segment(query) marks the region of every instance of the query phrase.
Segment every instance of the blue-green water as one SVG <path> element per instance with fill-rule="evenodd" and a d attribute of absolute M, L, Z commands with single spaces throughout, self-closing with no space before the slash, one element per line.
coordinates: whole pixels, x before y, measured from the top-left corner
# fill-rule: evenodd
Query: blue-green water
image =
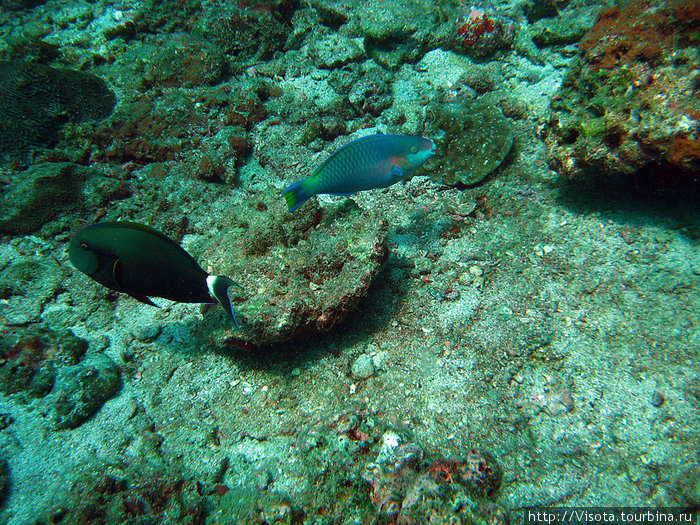
<path fill-rule="evenodd" d="M 525 509 L 540 507 L 699 507 L 700 275 L 698 184 L 698 10 L 692 3 L 523 0 L 463 4 L 414 0 L 240 2 L 0 1 L 0 523 L 381 524 L 523 522 Z M 318 195 L 290 214 L 282 190 L 309 175 L 345 144 L 375 133 L 422 136 L 436 143 L 435 154 L 407 180 L 345 196 Z M 84 249 L 99 254 L 101 276 L 86 261 L 69 259 L 69 242 L 84 226 L 105 221 L 128 221 L 153 227 L 168 238 L 168 257 L 150 257 L 160 244 L 146 237 L 128 246 L 103 239 Z M 229 296 L 240 327 L 207 294 L 205 275 L 231 277 Z M 401 153 L 369 152 L 359 162 L 398 173 L 409 165 Z M 176 302 L 139 291 L 161 278 L 180 294 L 192 292 L 194 302 Z M 182 270 L 183 254 L 172 246 L 181 245 L 203 272 Z"/>

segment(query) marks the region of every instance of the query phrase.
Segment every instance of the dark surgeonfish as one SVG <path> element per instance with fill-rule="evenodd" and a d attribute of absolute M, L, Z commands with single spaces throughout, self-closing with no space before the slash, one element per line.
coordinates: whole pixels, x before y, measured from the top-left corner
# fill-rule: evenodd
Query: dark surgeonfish
<path fill-rule="evenodd" d="M 215 303 L 214 298 L 221 304 L 234 322 L 238 325 L 227 291 L 238 284 L 226 277 L 208 275 L 180 245 L 160 232 L 146 225 L 129 222 L 105 222 L 89 226 L 78 232 L 70 242 L 69 257 L 75 267 L 99 283 L 113 290 L 127 294 L 144 303 L 157 307 L 148 297 L 159 297 L 186 303 Z"/>

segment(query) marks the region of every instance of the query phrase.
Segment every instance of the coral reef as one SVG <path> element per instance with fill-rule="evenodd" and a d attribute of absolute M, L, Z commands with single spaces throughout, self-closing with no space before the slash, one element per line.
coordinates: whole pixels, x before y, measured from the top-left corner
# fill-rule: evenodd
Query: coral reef
<path fill-rule="evenodd" d="M 428 128 L 438 147 L 439 153 L 433 160 L 428 161 L 426 168 L 434 178 L 448 184 L 464 183 L 471 186 L 478 183 L 500 166 L 512 148 L 514 138 L 511 124 L 498 107 L 479 100 L 463 98 L 441 103 L 432 103 L 427 107 Z"/>
<path fill-rule="evenodd" d="M 560 92 L 552 101 L 552 119 L 545 135 L 550 147 L 552 167 L 573 178 L 595 173 L 604 175 L 614 173 L 630 174 L 650 165 L 662 165 L 691 174 L 700 169 L 700 123 L 700 99 L 697 95 L 698 76 L 697 65 L 699 59 L 697 26 L 700 19 L 700 11 L 685 2 L 655 0 L 629 3 L 623 8 L 610 8 L 601 13 L 596 24 L 580 43 L 582 56 L 569 72 Z"/>

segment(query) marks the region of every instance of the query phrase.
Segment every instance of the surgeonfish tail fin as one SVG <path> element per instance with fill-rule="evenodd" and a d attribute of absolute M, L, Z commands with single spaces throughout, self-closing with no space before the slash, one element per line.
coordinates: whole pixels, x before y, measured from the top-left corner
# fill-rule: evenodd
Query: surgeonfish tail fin
<path fill-rule="evenodd" d="M 314 194 L 309 193 L 305 183 L 307 179 L 304 179 L 293 184 L 287 187 L 282 193 L 284 196 L 289 209 L 288 210 L 290 213 L 295 211 L 309 199 Z"/>
<path fill-rule="evenodd" d="M 239 324 L 234 313 L 228 293 L 228 290 L 232 287 L 236 286 L 240 287 L 240 285 L 234 281 L 224 276 L 208 276 L 206 280 L 207 286 L 210 293 L 223 307 L 229 316 L 234 322 L 236 326 L 240 328 Z"/>

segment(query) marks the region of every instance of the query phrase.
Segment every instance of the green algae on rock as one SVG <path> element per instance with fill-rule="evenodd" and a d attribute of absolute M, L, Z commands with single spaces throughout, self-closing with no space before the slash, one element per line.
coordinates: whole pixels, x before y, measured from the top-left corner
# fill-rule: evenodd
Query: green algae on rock
<path fill-rule="evenodd" d="M 215 338 L 227 345 L 268 344 L 286 341 L 306 334 L 326 331 L 341 322 L 366 294 L 373 279 L 387 256 L 387 222 L 372 212 L 362 210 L 349 198 L 321 209 L 314 199 L 295 214 L 288 214 L 282 198 L 275 192 L 251 200 L 248 206 L 236 210 L 229 233 L 210 241 L 203 256 L 218 271 L 235 277 L 248 296 L 244 299 L 232 290 L 232 300 L 242 327 L 240 334 L 232 327 L 221 330 Z"/>
<path fill-rule="evenodd" d="M 460 183 L 468 185 L 478 184 L 502 164 L 512 147 L 514 138 L 511 124 L 498 107 L 476 100 L 453 100 L 446 103 L 431 103 L 426 111 L 429 124 L 425 135 L 434 139 L 438 149 L 436 156 L 426 164 L 426 170 L 431 173 L 431 177 L 444 183 L 454 185 Z"/>

